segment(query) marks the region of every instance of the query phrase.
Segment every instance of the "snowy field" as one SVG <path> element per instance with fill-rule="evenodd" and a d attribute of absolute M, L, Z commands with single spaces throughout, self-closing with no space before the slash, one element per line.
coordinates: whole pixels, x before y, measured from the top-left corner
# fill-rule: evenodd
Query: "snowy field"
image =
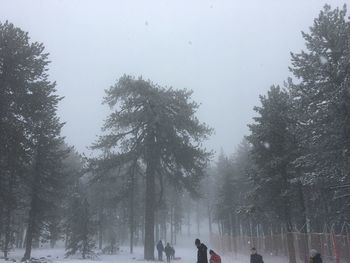
<path fill-rule="evenodd" d="M 38 259 L 43 258 L 39 261 L 50 263 L 131 263 L 131 262 L 135 263 L 146 260 L 143 259 L 143 247 L 139 246 L 134 248 L 134 254 L 129 254 L 129 247 L 124 247 L 122 246 L 119 253 L 115 255 L 99 255 L 95 260 L 87 259 L 83 260 L 80 255 L 72 256 L 68 258 L 65 258 L 65 250 L 62 248 L 49 249 L 51 248 L 32 249 L 32 258 Z M 175 246 L 176 256 L 182 259 L 172 261 L 172 263 L 197 263 L 197 249 L 194 244 L 195 236 L 178 236 L 178 245 Z M 235 255 L 230 253 L 223 255 L 219 253 L 222 259 L 222 263 L 249 263 L 250 259 L 248 255 L 239 254 Z M 2 259 L 0 259 L 0 263 L 13 263 L 15 259 L 19 263 L 24 254 L 24 249 L 17 249 L 9 253 L 10 261 L 6 262 Z M 288 263 L 287 259 L 282 257 L 275 257 L 264 255 L 264 263 Z M 201 240 L 207 245 L 208 249 L 212 249 L 218 252 L 208 241 L 208 233 L 201 234 Z M 166 262 L 165 254 L 163 254 L 163 262 Z M 157 256 L 157 252 L 155 248 L 155 256 Z M 209 252 L 208 254 L 208 260 L 209 258 Z M 152 261 L 146 261 L 151 263 Z M 153 261 L 156 262 L 160 261 Z"/>
<path fill-rule="evenodd" d="M 51 263 L 97 263 L 101 262 L 110 263 L 133 263 L 143 261 L 143 247 L 136 247 L 134 254 L 131 255 L 126 247 L 122 247 L 120 252 L 116 255 L 100 255 L 97 259 L 93 260 L 88 259 L 84 260 L 78 257 L 64 258 L 65 249 L 34 249 L 32 253 L 32 257 L 37 259 L 44 258 L 46 262 Z M 180 260 L 172 261 L 175 263 L 196 263 L 196 256 L 197 250 L 194 246 L 192 247 L 183 247 L 177 248 L 176 253 L 176 257 L 180 257 Z M 223 255 L 222 258 L 222 263 L 249 263 L 249 259 L 248 256 L 240 255 L 235 256 L 233 255 Z M 11 252 L 9 258 L 12 260 L 6 263 L 13 262 L 15 260 L 19 262 L 24 253 L 24 250 L 18 250 Z M 264 258 L 265 263 L 283 263 L 288 261 L 283 258 L 272 257 Z M 2 259 L 0 259 L 0 263 L 4 263 L 6 262 Z M 153 262 L 159 262 L 158 260 Z"/>

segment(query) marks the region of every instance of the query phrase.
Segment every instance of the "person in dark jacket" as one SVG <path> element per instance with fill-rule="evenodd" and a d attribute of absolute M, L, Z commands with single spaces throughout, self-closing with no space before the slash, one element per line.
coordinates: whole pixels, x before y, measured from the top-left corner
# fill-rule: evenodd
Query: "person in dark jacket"
<path fill-rule="evenodd" d="M 254 246 L 251 250 L 250 263 L 264 263 L 263 258 L 262 256 L 258 254 L 256 249 Z"/>
<path fill-rule="evenodd" d="M 157 245 L 158 256 L 158 260 L 160 261 L 164 260 L 162 258 L 162 253 L 163 255 L 164 248 L 163 244 L 161 240 L 160 239 Z"/>
<path fill-rule="evenodd" d="M 175 258 L 175 251 L 174 247 L 171 247 L 171 259 L 174 260 Z"/>
<path fill-rule="evenodd" d="M 312 250 L 311 248 L 310 253 L 309 263 L 322 263 L 322 259 L 320 254 L 317 250 L 313 249 Z"/>
<path fill-rule="evenodd" d="M 197 256 L 197 263 L 208 263 L 207 252 L 207 248 L 203 243 L 202 244 L 198 238 L 195 240 L 195 244 L 198 249 Z"/>
<path fill-rule="evenodd" d="M 165 255 L 166 253 L 167 262 L 169 263 L 171 258 L 172 250 L 172 248 L 168 242 L 164 249 Z"/>

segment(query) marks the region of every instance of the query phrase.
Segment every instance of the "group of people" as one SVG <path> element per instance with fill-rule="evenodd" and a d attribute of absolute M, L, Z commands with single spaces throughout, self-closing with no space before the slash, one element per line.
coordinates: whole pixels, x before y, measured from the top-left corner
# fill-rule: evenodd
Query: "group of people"
<path fill-rule="evenodd" d="M 168 263 L 169 263 L 171 259 L 175 259 L 175 249 L 168 243 L 164 248 L 162 241 L 160 240 L 157 245 L 158 255 L 158 260 L 160 261 L 164 260 L 162 258 L 163 252 L 165 252 Z M 208 263 L 207 251 L 208 250 L 207 246 L 198 239 L 195 240 L 195 244 L 198 250 L 197 253 L 197 263 Z M 255 247 L 251 248 L 250 263 L 264 263 L 263 258 L 257 251 Z M 310 253 L 309 263 L 322 263 L 321 255 L 316 250 L 312 249 Z M 221 257 L 211 249 L 209 251 L 210 258 L 209 263 L 221 263 Z"/>
<path fill-rule="evenodd" d="M 201 241 L 197 238 L 195 241 L 195 245 L 196 245 L 198 250 L 197 253 L 197 263 L 208 263 L 207 254 L 207 248 L 205 244 L 201 243 Z M 262 256 L 258 254 L 255 248 L 252 248 L 251 251 L 250 263 L 264 263 L 263 260 Z M 217 253 L 212 250 L 209 250 L 210 257 L 209 262 L 210 263 L 221 263 L 221 258 Z"/>
<path fill-rule="evenodd" d="M 208 263 L 207 252 L 207 246 L 204 244 L 197 238 L 195 241 L 195 244 L 198 250 L 197 253 L 197 263 Z M 216 253 L 212 250 L 209 250 L 210 257 L 209 262 L 210 263 L 221 263 L 221 257 Z"/>
<path fill-rule="evenodd" d="M 158 256 L 158 260 L 161 261 L 163 260 L 162 255 L 163 257 L 163 252 L 165 253 L 167 260 L 167 262 L 171 262 L 169 261 L 175 259 L 175 251 L 174 247 L 170 246 L 170 243 L 166 243 L 168 244 L 164 247 L 164 246 L 161 240 L 160 239 L 157 245 Z"/>
<path fill-rule="evenodd" d="M 195 245 L 196 245 L 198 249 L 197 254 L 197 263 L 208 263 L 207 254 L 207 247 L 198 239 L 195 240 Z M 260 254 L 258 254 L 256 249 L 254 246 L 252 249 L 251 247 L 250 263 L 264 263 L 263 258 Z M 310 252 L 310 256 L 309 261 L 308 263 L 322 263 L 321 255 L 314 249 L 313 248 Z M 209 263 L 221 263 L 221 257 L 216 253 L 212 250 L 209 251 L 210 257 Z"/>
<path fill-rule="evenodd" d="M 310 251 L 310 255 L 308 263 L 322 263 L 322 261 L 321 254 L 314 249 L 311 249 Z M 253 247 L 251 250 L 251 252 L 250 263 L 264 263 L 262 256 L 257 253 L 256 248 Z"/>
<path fill-rule="evenodd" d="M 198 239 L 195 240 L 195 245 L 196 245 L 198 249 L 197 254 L 197 263 L 208 263 L 207 254 L 207 248 L 205 244 L 201 243 L 202 242 Z M 258 254 L 255 248 L 252 248 L 251 251 L 250 263 L 264 263 L 263 260 L 262 256 Z M 221 258 L 217 253 L 212 250 L 209 250 L 210 257 L 209 262 L 210 263 L 221 263 Z"/>

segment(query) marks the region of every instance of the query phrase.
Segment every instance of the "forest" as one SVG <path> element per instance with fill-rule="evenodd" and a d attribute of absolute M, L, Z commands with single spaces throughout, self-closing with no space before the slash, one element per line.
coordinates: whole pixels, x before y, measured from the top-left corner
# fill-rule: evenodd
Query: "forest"
<path fill-rule="evenodd" d="M 94 155 L 87 156 L 68 144 L 61 131 L 65 124 L 58 115 L 58 106 L 64 98 L 58 95 L 59 84 L 50 79 L 50 56 L 43 43 L 37 42 L 26 32 L 9 21 L 0 21 L 0 247 L 6 260 L 13 249 L 24 249 L 22 261 L 32 259 L 32 250 L 46 244 L 52 248 L 64 245 L 66 257 L 77 254 L 84 259 L 95 258 L 97 250 L 115 254 L 123 245 L 132 254 L 135 247 L 142 246 L 144 260 L 155 260 L 155 245 L 160 238 L 176 245 L 180 235 L 199 235 L 202 228 L 208 229 L 210 244 L 222 253 L 241 253 L 253 246 L 270 255 L 286 256 L 289 263 L 306 262 L 311 248 L 321 251 L 324 258 L 336 262 L 350 262 L 350 176 L 350 22 L 346 7 L 334 8 L 326 4 L 310 27 L 302 32 L 305 49 L 290 55 L 290 74 L 282 85 L 272 84 L 267 93 L 260 96 L 260 103 L 254 107 L 255 116 L 248 125 L 249 131 L 232 153 L 216 152 L 206 148 L 206 142 L 216 130 L 198 118 L 199 103 L 193 100 L 193 90 L 160 85 L 141 76 L 116 76 L 117 81 L 106 88 L 102 104 L 110 108 L 97 139 L 88 145 Z M 192 224 L 199 228 L 193 234 Z"/>

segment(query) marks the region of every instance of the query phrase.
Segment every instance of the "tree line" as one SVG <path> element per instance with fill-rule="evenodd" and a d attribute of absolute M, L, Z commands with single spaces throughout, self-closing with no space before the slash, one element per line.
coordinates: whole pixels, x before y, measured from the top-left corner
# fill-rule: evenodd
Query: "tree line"
<path fill-rule="evenodd" d="M 10 23 L 0 23 L 0 210 L 0 232 L 1 248 L 6 259 L 12 247 L 25 248 L 23 260 L 31 259 L 31 247 L 38 247 L 44 242 L 49 242 L 53 248 L 58 241 L 65 240 L 66 256 L 81 252 L 83 258 L 93 257 L 96 249 L 103 249 L 108 253 L 115 253 L 120 243 L 130 239 L 130 253 L 136 242 L 144 243 L 144 256 L 146 260 L 154 259 L 154 238 L 166 238 L 170 224 L 170 240 L 176 243 L 176 234 L 180 231 L 183 211 L 182 200 L 199 194 L 198 187 L 211 155 L 202 145 L 213 130 L 195 116 L 199 105 L 191 99 L 192 91 L 164 87 L 139 77 L 123 76 L 107 91 L 103 102 L 110 107 L 111 112 L 102 128 L 102 134 L 90 148 L 96 151 L 95 158 L 84 158 L 66 143 L 61 131 L 64 124 L 57 115 L 58 104 L 63 98 L 57 95 L 56 83 L 49 80 L 49 61 L 43 43 L 31 42 L 28 33 Z"/>
<path fill-rule="evenodd" d="M 290 77 L 282 86 L 272 85 L 267 94 L 259 97 L 261 105 L 254 108 L 256 115 L 249 127 L 249 132 L 232 156 L 221 154 L 211 172 L 211 177 L 217 178 L 219 184 L 212 194 L 217 197 L 213 212 L 216 221 L 220 223 L 222 233 L 236 236 L 241 234 L 256 235 L 256 230 L 252 231 L 252 226 L 262 228 L 265 233 L 281 233 L 281 227 L 287 234 L 289 257 L 289 262 L 296 263 L 292 232 L 299 230 L 303 232 L 323 232 L 325 225 L 332 226 L 335 232 L 340 233 L 343 224 L 349 221 L 350 212 L 349 208 L 350 122 L 350 23 L 347 14 L 346 7 L 333 9 L 327 4 L 307 32 L 302 32 L 306 49 L 298 53 L 291 53 Z"/>

